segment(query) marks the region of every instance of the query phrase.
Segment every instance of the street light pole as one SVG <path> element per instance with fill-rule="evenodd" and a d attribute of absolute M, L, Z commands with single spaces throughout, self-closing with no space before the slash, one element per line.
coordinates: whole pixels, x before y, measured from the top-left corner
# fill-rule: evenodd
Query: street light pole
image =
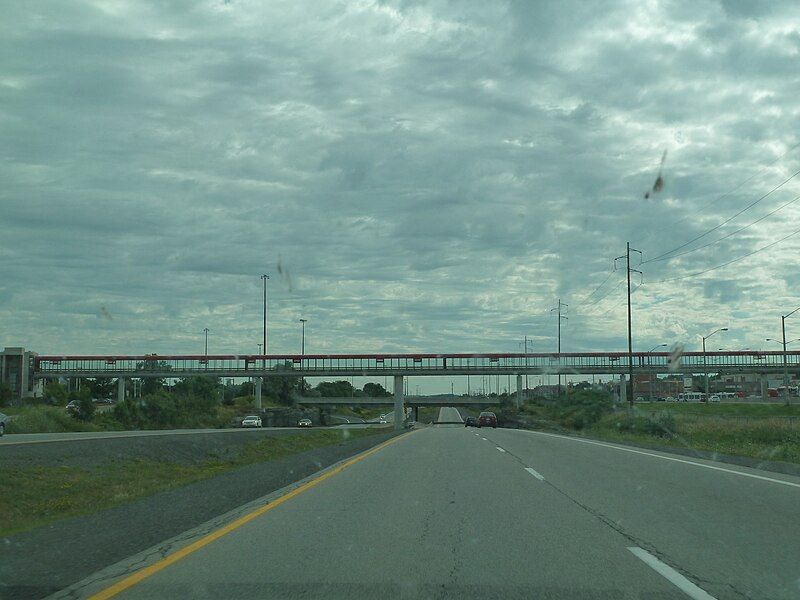
<path fill-rule="evenodd" d="M 301 357 L 304 356 L 304 336 L 305 324 L 307 321 L 307 319 L 302 319 L 302 317 L 299 321 L 302 327 L 301 342 Z M 301 377 L 301 394 L 304 390 L 304 377 Z M 301 371 L 303 367 L 302 358 L 301 359 Z"/>
<path fill-rule="evenodd" d="M 263 346 L 263 351 L 266 356 L 267 352 L 267 282 L 269 279 L 269 275 L 265 274 L 261 274 L 261 278 L 263 281 L 263 341 L 262 339 Z"/>
<path fill-rule="evenodd" d="M 208 336 L 209 330 L 208 328 L 204 328 L 205 338 L 205 347 L 204 354 L 207 358 L 208 352 Z"/>
<path fill-rule="evenodd" d="M 709 381 L 707 363 L 706 346 L 705 344 L 706 340 L 716 333 L 722 331 L 728 331 L 728 328 L 719 328 L 708 335 L 703 337 L 702 341 L 703 363 L 704 367 L 705 389 L 706 401 L 708 401 L 709 395 Z"/>
<path fill-rule="evenodd" d="M 785 396 L 784 400 L 788 403 L 788 374 L 786 342 L 785 325 L 785 319 L 800 310 L 800 306 L 786 315 L 781 315 L 782 325 L 783 353 L 784 381 L 784 392 Z"/>

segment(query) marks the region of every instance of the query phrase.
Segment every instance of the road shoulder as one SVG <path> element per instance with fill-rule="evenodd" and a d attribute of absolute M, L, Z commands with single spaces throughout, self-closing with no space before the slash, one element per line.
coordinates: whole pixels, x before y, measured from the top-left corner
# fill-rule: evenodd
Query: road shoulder
<path fill-rule="evenodd" d="M 216 522 L 219 516 L 299 481 L 397 435 L 392 432 L 363 437 L 266 462 L 254 464 L 193 484 L 92 514 L 65 520 L 7 537 L 0 546 L 0 598 L 40 598 L 61 590 L 119 561 L 146 550 L 207 522 Z"/>

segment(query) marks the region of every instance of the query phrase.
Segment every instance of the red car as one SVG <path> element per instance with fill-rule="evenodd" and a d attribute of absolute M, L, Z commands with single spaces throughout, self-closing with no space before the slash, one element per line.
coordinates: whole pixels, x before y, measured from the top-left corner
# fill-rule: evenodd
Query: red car
<path fill-rule="evenodd" d="M 478 428 L 485 426 L 497 427 L 497 419 L 495 413 L 486 411 L 488 412 L 481 412 L 478 418 Z"/>

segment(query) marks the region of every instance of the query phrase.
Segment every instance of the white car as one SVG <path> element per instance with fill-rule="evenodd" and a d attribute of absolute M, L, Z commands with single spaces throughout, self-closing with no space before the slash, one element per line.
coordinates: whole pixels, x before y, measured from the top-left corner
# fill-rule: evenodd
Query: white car
<path fill-rule="evenodd" d="M 241 425 L 243 428 L 248 427 L 262 427 L 262 421 L 261 416 L 251 415 L 247 416 L 242 420 Z"/>
<path fill-rule="evenodd" d="M 307 418 L 303 418 L 298 421 L 297 426 L 300 427 L 312 427 L 312 421 Z"/>
<path fill-rule="evenodd" d="M 385 418 L 381 418 L 379 421 L 379 424 L 387 424 L 387 420 Z"/>
<path fill-rule="evenodd" d="M 713 395 L 709 398 L 709 402 L 720 402 L 721 400 L 719 396 L 717 395 Z"/>

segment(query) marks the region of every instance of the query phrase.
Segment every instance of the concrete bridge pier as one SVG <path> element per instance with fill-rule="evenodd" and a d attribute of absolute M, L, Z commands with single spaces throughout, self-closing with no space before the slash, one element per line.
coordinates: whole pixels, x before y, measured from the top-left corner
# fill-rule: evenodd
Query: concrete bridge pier
<path fill-rule="evenodd" d="M 405 417 L 404 404 L 404 397 L 403 376 L 396 376 L 394 378 L 394 426 L 395 430 L 399 430 L 403 428 L 403 422 Z"/>
<path fill-rule="evenodd" d="M 118 381 L 117 400 L 119 402 L 123 402 L 125 398 L 125 378 L 121 377 L 118 377 Z"/>
<path fill-rule="evenodd" d="M 520 374 L 516 374 L 516 408 L 519 409 L 523 402 L 523 397 L 522 399 L 523 393 L 522 388 L 523 382 L 522 384 L 523 376 Z"/>
<path fill-rule="evenodd" d="M 262 377 L 254 377 L 255 395 L 255 409 L 262 409 Z"/>

